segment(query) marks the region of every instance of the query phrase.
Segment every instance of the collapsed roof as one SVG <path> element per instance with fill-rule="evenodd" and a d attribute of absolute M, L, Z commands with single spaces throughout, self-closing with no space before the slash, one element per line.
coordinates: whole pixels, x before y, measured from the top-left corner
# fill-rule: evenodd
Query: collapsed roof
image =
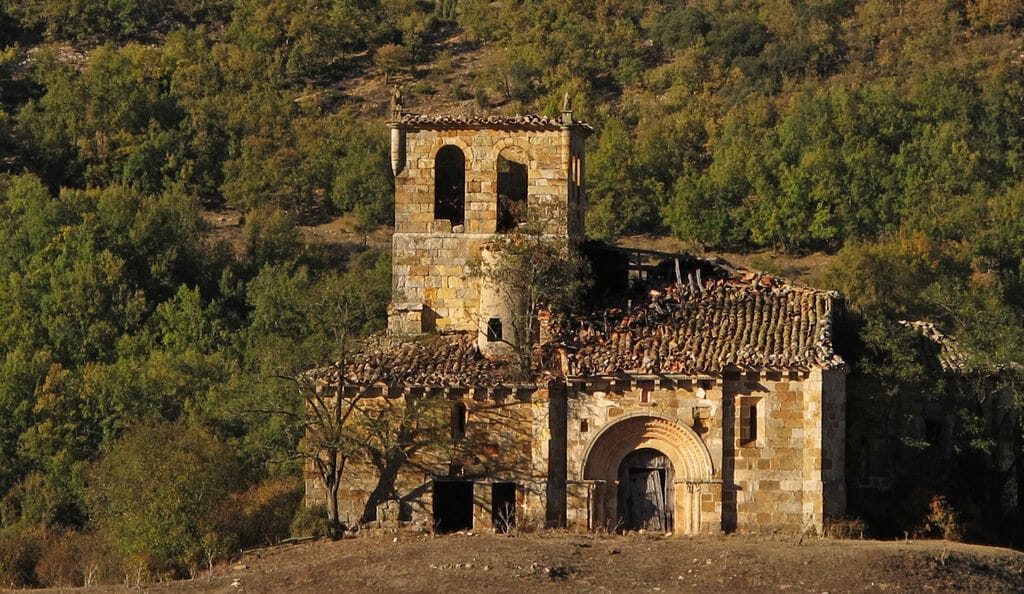
<path fill-rule="evenodd" d="M 908 321 L 900 320 L 900 324 L 913 330 L 917 333 L 918 355 L 925 367 L 932 371 L 938 371 L 959 373 L 965 371 L 968 357 L 953 338 L 941 332 L 934 323 L 923 321 Z"/>
<path fill-rule="evenodd" d="M 364 385 L 451 387 L 485 387 L 524 382 L 541 382 L 558 376 L 570 379 L 628 374 L 677 376 L 718 375 L 727 370 L 799 371 L 840 368 L 845 364 L 832 345 L 833 318 L 840 296 L 834 292 L 818 290 L 756 272 L 736 270 L 723 261 L 669 254 L 659 265 L 644 265 L 647 274 L 634 280 L 627 289 L 595 300 L 601 304 L 579 312 L 560 313 L 546 317 L 545 341 L 533 349 L 533 365 L 524 379 L 507 360 L 485 358 L 476 346 L 477 334 L 464 332 L 414 337 L 375 336 L 344 365 L 345 382 Z M 337 366 L 318 370 L 329 382 L 336 382 L 341 369 Z"/>

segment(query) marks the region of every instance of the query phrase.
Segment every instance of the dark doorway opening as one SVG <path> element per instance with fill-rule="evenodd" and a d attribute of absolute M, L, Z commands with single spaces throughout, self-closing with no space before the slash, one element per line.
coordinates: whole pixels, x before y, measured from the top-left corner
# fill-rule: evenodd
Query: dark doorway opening
<path fill-rule="evenodd" d="M 434 219 L 448 219 L 453 226 L 463 224 L 465 220 L 465 157 L 460 148 L 448 144 L 439 150 L 435 158 L 435 194 Z"/>
<path fill-rule="evenodd" d="M 619 466 L 618 514 L 621 519 L 623 530 L 671 531 L 673 527 L 674 494 L 673 489 L 674 474 L 671 462 L 668 457 L 655 449 L 644 448 L 634 451 L 625 457 Z"/>
<path fill-rule="evenodd" d="M 498 533 L 507 533 L 515 527 L 516 521 L 516 484 L 513 482 L 503 482 L 492 484 L 492 523 Z"/>
<path fill-rule="evenodd" d="M 498 155 L 498 201 L 497 232 L 507 232 L 515 229 L 526 220 L 527 212 L 528 177 L 526 164 L 517 162 Z"/>
<path fill-rule="evenodd" d="M 433 522 L 435 531 L 441 533 L 447 533 L 471 529 L 473 522 L 473 481 L 459 480 L 434 480 L 433 485 Z"/>

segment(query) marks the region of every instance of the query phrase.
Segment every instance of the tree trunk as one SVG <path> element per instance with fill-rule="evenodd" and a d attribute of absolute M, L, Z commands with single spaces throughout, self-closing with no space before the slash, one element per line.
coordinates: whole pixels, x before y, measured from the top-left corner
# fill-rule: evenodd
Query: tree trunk
<path fill-rule="evenodd" d="M 323 478 L 326 488 L 327 494 L 328 530 L 330 538 L 335 539 L 340 538 L 340 526 L 338 506 L 338 495 L 340 480 L 340 474 L 338 464 L 338 451 L 334 448 L 327 449 L 327 459 L 324 465 L 325 472 Z"/>

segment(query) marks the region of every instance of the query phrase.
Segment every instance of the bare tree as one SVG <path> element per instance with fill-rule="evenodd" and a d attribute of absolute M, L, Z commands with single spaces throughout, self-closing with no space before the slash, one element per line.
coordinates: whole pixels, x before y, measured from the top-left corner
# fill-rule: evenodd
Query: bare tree
<path fill-rule="evenodd" d="M 360 399 L 366 395 L 366 389 L 361 386 L 348 386 L 343 380 L 343 369 L 337 369 L 339 381 L 323 384 L 308 375 L 294 379 L 305 404 L 305 416 L 301 425 L 304 431 L 296 454 L 310 463 L 315 469 L 326 490 L 326 505 L 331 538 L 338 538 L 341 528 L 338 504 L 338 494 L 347 462 L 358 451 L 359 443 L 349 425 Z"/>
<path fill-rule="evenodd" d="M 399 398 L 380 398 L 361 408 L 363 414 L 357 419 L 360 438 L 359 454 L 362 460 L 373 466 L 377 472 L 378 480 L 365 505 L 362 520 L 370 520 L 374 515 L 378 504 L 388 500 L 397 500 L 403 503 L 414 494 L 406 493 L 400 494 L 395 488 L 400 469 L 412 467 L 429 474 L 437 462 L 451 459 L 453 448 L 450 429 L 451 404 L 440 391 L 422 394 L 408 393 Z"/>
<path fill-rule="evenodd" d="M 366 446 L 358 436 L 362 401 L 376 396 L 372 381 L 358 382 L 347 374 L 348 366 L 363 346 L 361 338 L 373 327 L 377 312 L 366 303 L 375 297 L 364 278 L 350 275 L 326 280 L 314 288 L 303 305 L 303 313 L 313 333 L 313 340 L 319 345 L 314 349 L 334 361 L 298 375 L 277 375 L 273 378 L 291 382 L 298 395 L 289 408 L 257 411 L 286 416 L 292 420 L 291 427 L 299 432 L 288 441 L 298 446 L 289 455 L 300 458 L 315 469 L 326 490 L 326 505 L 331 538 L 339 537 L 341 526 L 338 505 L 338 494 L 348 461 L 362 452 Z"/>
<path fill-rule="evenodd" d="M 360 520 L 369 519 L 369 510 L 382 501 L 395 498 L 394 487 L 399 471 L 415 459 L 422 450 L 429 450 L 443 456 L 448 444 L 448 407 L 443 394 L 435 393 L 389 397 L 387 388 L 378 381 L 383 366 L 370 355 L 365 362 L 359 352 L 368 346 L 350 339 L 346 328 L 357 327 L 361 318 L 346 307 L 337 307 L 328 323 L 339 350 L 338 361 L 293 377 L 278 376 L 293 383 L 303 404 L 296 427 L 302 428 L 294 454 L 311 466 L 324 486 L 329 528 L 332 538 L 338 537 L 342 527 L 339 510 L 339 493 L 344 483 L 345 470 L 353 462 L 370 465 L 377 470 L 378 482 L 372 491 Z M 371 372 L 365 377 L 352 371 L 353 366 L 360 367 L 370 365 Z"/>
<path fill-rule="evenodd" d="M 533 347 L 536 342 L 537 313 L 542 307 L 551 310 L 567 310 L 577 306 L 582 293 L 589 284 L 589 266 L 575 246 L 570 244 L 565 237 L 545 233 L 543 225 L 529 221 L 510 232 L 500 235 L 490 243 L 474 272 L 501 297 L 509 313 L 510 339 L 503 339 L 512 347 L 518 372 L 523 375 L 529 374 Z"/>
<path fill-rule="evenodd" d="M 332 538 L 340 534 L 339 494 L 346 468 L 351 461 L 371 465 L 377 472 L 377 483 L 367 500 L 360 520 L 369 520 L 377 504 L 389 499 L 400 499 L 395 492 L 395 482 L 400 470 L 411 463 L 415 463 L 423 450 L 430 451 L 438 460 L 450 455 L 449 408 L 443 394 L 408 394 L 398 397 L 388 397 L 386 391 L 365 383 L 358 383 L 345 378 L 343 367 L 334 366 L 292 379 L 297 385 L 305 404 L 305 415 L 302 425 L 304 431 L 296 453 L 313 467 L 325 488 L 327 513 Z"/>

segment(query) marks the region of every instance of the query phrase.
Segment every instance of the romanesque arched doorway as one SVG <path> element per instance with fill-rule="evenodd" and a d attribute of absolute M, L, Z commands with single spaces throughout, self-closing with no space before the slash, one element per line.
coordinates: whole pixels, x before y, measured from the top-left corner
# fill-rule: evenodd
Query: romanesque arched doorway
<path fill-rule="evenodd" d="M 633 416 L 607 426 L 594 437 L 585 454 L 582 478 L 591 485 L 591 522 L 594 527 L 672 531 L 686 534 L 700 532 L 703 523 L 708 527 L 715 522 L 701 515 L 701 495 L 712 494 L 713 463 L 708 449 L 692 429 L 665 418 L 650 416 Z"/>

